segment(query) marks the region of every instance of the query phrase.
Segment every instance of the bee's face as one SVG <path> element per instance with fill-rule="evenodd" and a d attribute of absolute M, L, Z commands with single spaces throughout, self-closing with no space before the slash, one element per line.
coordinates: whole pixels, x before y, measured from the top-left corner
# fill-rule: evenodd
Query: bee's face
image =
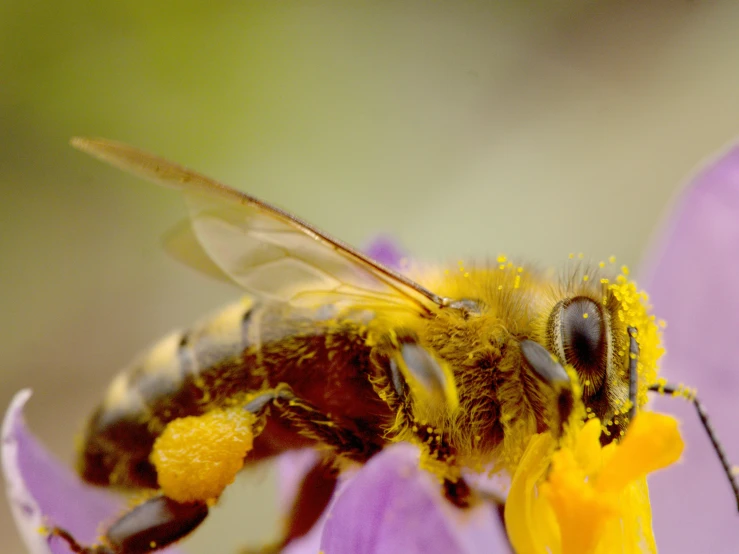
<path fill-rule="evenodd" d="M 625 274 L 613 280 L 600 277 L 599 272 L 593 271 L 589 275 L 591 279 L 576 279 L 577 287 L 568 286 L 559 300 L 553 300 L 553 306 L 547 315 L 543 342 L 548 349 L 561 363 L 572 367 L 576 371 L 588 417 L 598 417 L 607 429 L 601 440 L 607 442 L 621 435 L 628 425 L 628 413 L 631 406 L 629 394 L 630 367 L 636 367 L 638 390 L 637 404 L 642 404 L 647 385 L 656 371 L 656 361 L 663 351 L 659 345 L 659 334 L 654 316 L 648 315 L 647 296 L 637 291 L 635 284 L 627 279 Z M 629 329 L 633 329 L 643 353 L 632 361 L 633 355 Z"/>

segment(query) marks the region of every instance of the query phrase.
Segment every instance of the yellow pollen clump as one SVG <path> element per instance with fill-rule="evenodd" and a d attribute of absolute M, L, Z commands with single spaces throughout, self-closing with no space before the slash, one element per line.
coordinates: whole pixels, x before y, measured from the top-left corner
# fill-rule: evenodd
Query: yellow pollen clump
<path fill-rule="evenodd" d="M 243 466 L 245 456 L 252 448 L 254 436 L 253 432 L 254 416 L 240 407 L 214 410 L 200 416 L 193 416 L 177 419 L 169 423 L 163 432 L 154 443 L 151 460 L 157 471 L 159 485 L 166 496 L 180 502 L 206 501 L 218 498 L 227 485 L 233 482 L 236 474 Z"/>
<path fill-rule="evenodd" d="M 583 313 L 583 318 L 586 319 L 590 316 L 589 315 L 588 313 Z"/>

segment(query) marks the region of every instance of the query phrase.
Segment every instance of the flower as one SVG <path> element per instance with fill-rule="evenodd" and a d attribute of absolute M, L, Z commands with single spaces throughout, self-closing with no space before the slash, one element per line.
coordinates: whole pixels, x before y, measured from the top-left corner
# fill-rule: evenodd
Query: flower
<path fill-rule="evenodd" d="M 497 516 L 488 505 L 480 505 L 468 511 L 461 511 L 451 506 L 442 496 L 438 481 L 427 472 L 419 469 L 419 451 L 409 444 L 400 443 L 390 447 L 368 462 L 344 488 L 329 508 L 320 543 L 320 551 L 326 554 L 384 554 L 390 552 L 401 552 L 412 554 L 503 552 L 508 550 L 505 534 L 497 522 Z"/>
<path fill-rule="evenodd" d="M 380 236 L 371 241 L 364 250 L 367 255 L 373 259 L 392 269 L 400 269 L 405 259 L 405 252 L 400 248 L 394 240 L 384 236 Z"/>

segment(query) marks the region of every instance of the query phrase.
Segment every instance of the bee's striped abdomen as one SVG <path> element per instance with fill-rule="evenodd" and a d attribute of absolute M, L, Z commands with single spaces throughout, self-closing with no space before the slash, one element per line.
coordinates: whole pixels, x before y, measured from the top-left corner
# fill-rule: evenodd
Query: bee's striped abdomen
<path fill-rule="evenodd" d="M 362 432 L 373 443 L 382 442 L 384 428 L 393 417 L 387 405 L 375 392 L 369 378 L 370 348 L 366 341 L 366 312 L 337 316 L 337 307 L 326 305 L 311 309 L 296 308 L 282 303 L 253 302 L 247 299 L 226 309 L 210 320 L 184 333 L 173 333 L 154 347 L 129 369 L 116 378 L 102 404 L 90 422 L 83 447 L 80 471 L 84 479 L 97 484 L 148 487 L 157 487 L 157 477 L 149 458 L 155 440 L 171 420 L 192 415 L 200 415 L 215 407 L 246 401 L 250 394 L 282 384 L 290 386 L 295 394 L 322 413 L 329 415 L 337 426 Z M 266 458 L 288 449 L 311 445 L 314 439 L 291 429 L 290 423 L 268 420 L 265 431 L 257 439 L 248 459 L 253 461 Z"/>
<path fill-rule="evenodd" d="M 237 366 L 241 364 L 244 350 L 252 344 L 251 320 L 261 307 L 248 297 L 229 306 L 214 317 L 184 332 L 174 332 L 161 340 L 128 368 L 119 374 L 111 384 L 101 405 L 91 419 L 87 428 L 80 463 L 80 472 L 85 479 L 96 484 L 119 484 L 152 487 L 156 486 L 156 476 L 148 458 L 154 441 L 169 421 L 189 415 L 199 415 L 207 409 L 210 391 L 200 383 L 208 370 L 222 366 Z M 255 372 L 253 383 L 249 383 L 249 372 L 245 372 L 243 386 L 246 391 L 253 385 L 258 388 L 263 379 Z"/>

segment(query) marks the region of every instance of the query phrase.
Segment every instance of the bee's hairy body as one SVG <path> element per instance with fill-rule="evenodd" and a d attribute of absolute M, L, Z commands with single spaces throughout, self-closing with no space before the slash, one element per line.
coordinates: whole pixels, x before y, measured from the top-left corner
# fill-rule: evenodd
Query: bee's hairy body
<path fill-rule="evenodd" d="M 157 475 L 149 460 L 154 441 L 172 419 L 203 414 L 212 408 L 245 403 L 252 395 L 284 384 L 343 429 L 351 430 L 361 441 L 353 452 L 343 452 L 304 431 L 297 431 L 279 417 L 270 417 L 246 462 L 257 461 L 290 449 L 308 446 L 333 447 L 333 455 L 361 462 L 386 445 L 402 439 L 422 443 L 444 435 L 444 462 L 470 466 L 492 462 L 511 428 L 524 437 L 547 429 L 557 414 L 551 413 L 552 400 L 523 360 L 517 344 L 531 338 L 555 350 L 556 333 L 552 331 L 552 311 L 569 298 L 588 298 L 597 306 L 610 332 L 606 342 L 611 350 L 624 350 L 624 345 L 611 330 L 612 315 L 597 272 L 578 268 L 562 279 L 553 279 L 529 268 L 497 263 L 491 269 L 469 270 L 455 268 L 430 275 L 436 290 L 467 303 L 465 310 L 449 306 L 427 316 L 376 312 L 364 306 L 339 310 L 330 305 L 309 310 L 244 298 L 191 330 L 168 335 L 117 377 L 88 426 L 81 459 L 81 475 L 95 484 L 157 488 Z M 452 413 L 412 413 L 390 364 L 393 350 L 409 339 L 450 367 L 459 393 L 460 408 Z M 627 395 L 625 372 L 622 379 L 613 376 L 585 394 L 585 402 L 602 421 L 612 419 Z"/>

